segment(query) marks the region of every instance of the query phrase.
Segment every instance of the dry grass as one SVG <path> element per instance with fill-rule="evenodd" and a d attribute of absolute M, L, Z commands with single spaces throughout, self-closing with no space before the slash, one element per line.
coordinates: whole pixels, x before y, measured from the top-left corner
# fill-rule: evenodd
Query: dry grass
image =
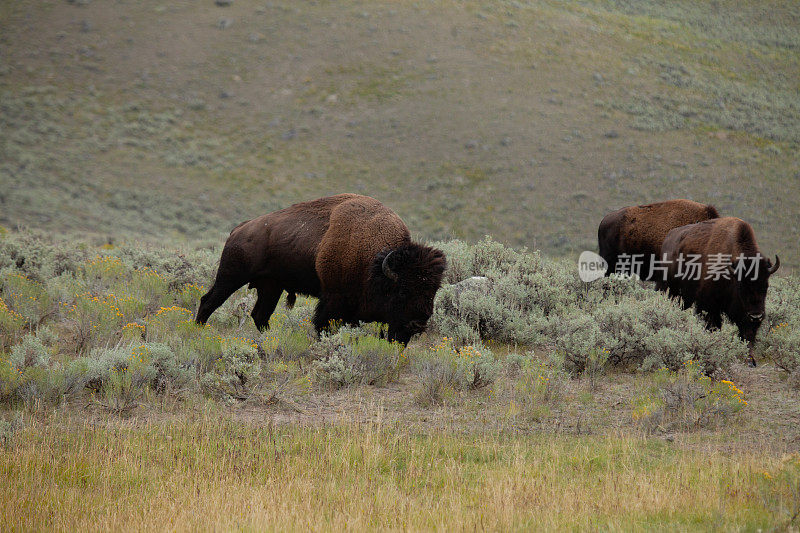
<path fill-rule="evenodd" d="M 764 472 L 778 473 L 782 462 L 770 453 L 728 454 L 705 450 L 684 450 L 664 441 L 623 434 L 602 437 L 518 436 L 499 433 L 461 434 L 446 430 L 418 434 L 393 425 L 348 423 L 310 428 L 231 419 L 212 407 L 199 415 L 146 422 L 111 421 L 93 424 L 70 417 L 29 421 L 0 452 L 0 526 L 1 530 L 240 529 L 284 529 L 323 530 L 406 529 L 489 530 L 590 528 L 611 529 L 753 529 L 776 524 L 782 517 L 772 513 L 771 492 L 764 492 Z"/>

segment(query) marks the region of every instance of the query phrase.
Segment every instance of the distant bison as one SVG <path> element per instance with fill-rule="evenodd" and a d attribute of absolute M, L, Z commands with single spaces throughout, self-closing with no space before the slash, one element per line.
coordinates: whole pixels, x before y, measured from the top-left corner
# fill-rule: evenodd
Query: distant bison
<path fill-rule="evenodd" d="M 664 281 L 659 283 L 659 288 L 668 290 L 670 294 L 681 297 L 685 308 L 695 305 L 698 312 L 705 312 L 708 326 L 712 328 L 720 328 L 723 313 L 738 327 L 741 338 L 749 343 L 750 351 L 750 362 L 755 367 L 755 361 L 752 355 L 753 342 L 765 314 L 765 300 L 768 288 L 768 279 L 781 265 L 777 256 L 774 264 L 760 253 L 752 227 L 743 220 L 732 217 L 725 217 L 675 228 L 667 234 L 661 249 L 664 256 L 667 275 Z"/>
<path fill-rule="evenodd" d="M 408 228 L 394 212 L 373 198 L 352 194 L 341 194 L 298 204 L 242 223 L 232 231 L 223 249 L 215 282 L 209 292 L 202 297 L 196 317 L 197 323 L 205 323 L 213 312 L 234 292 L 247 283 L 257 290 L 258 298 L 251 315 L 260 331 L 265 329 L 283 291 L 287 291 L 290 306 L 297 293 L 319 297 L 313 323 L 319 332 L 335 319 L 351 324 L 374 321 L 388 323 L 388 339 L 407 343 L 413 335 L 423 331 L 432 313 L 434 296 L 440 286 L 446 266 L 445 255 L 439 250 L 412 242 Z"/>
<path fill-rule="evenodd" d="M 618 267 L 618 260 L 623 253 L 630 258 L 636 255 L 642 259 L 639 274 L 641 279 L 650 280 L 652 258 L 658 256 L 663 241 L 668 232 L 675 227 L 720 217 L 715 207 L 688 200 L 679 199 L 644 205 L 625 207 L 606 215 L 599 225 L 598 232 L 599 255 L 603 257 L 608 264 L 606 275 L 616 272 Z M 619 268 L 630 267 L 631 263 L 623 266 L 620 262 Z"/>

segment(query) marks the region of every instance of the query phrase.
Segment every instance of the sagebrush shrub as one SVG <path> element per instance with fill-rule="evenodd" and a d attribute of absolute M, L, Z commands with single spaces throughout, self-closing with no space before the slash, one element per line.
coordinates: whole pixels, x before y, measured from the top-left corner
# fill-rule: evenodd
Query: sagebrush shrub
<path fill-rule="evenodd" d="M 132 345 L 109 348 L 98 348 L 92 351 L 90 355 L 85 358 L 85 384 L 91 389 L 97 392 L 102 392 L 114 379 L 118 385 L 121 381 L 126 381 L 129 388 L 141 390 L 152 382 L 155 376 L 155 371 L 152 366 L 146 350 L 143 345 Z"/>
<path fill-rule="evenodd" d="M 177 294 L 177 299 L 180 306 L 190 309 L 197 309 L 201 298 L 207 291 L 205 287 L 196 283 L 185 283 Z"/>
<path fill-rule="evenodd" d="M 783 322 L 768 328 L 760 334 L 758 351 L 762 357 L 769 359 L 778 367 L 788 372 L 793 372 L 800 367 L 800 327 L 796 324 L 791 324 L 787 322 Z"/>
<path fill-rule="evenodd" d="M 577 376 L 581 374 L 591 365 L 590 358 L 599 350 L 606 350 L 610 342 L 607 337 L 602 331 L 594 316 L 585 314 L 578 315 L 561 321 L 554 321 L 551 325 L 558 330 L 558 334 L 552 334 L 555 339 L 554 346 L 559 352 L 563 354 L 565 369 L 573 375 Z"/>
<path fill-rule="evenodd" d="M 23 404 L 29 405 L 39 402 L 47 404 L 56 404 L 60 400 L 63 390 L 63 373 L 56 369 L 49 369 L 41 367 L 31 367 L 24 370 L 16 386 L 14 393 L 14 399 Z"/>
<path fill-rule="evenodd" d="M 196 362 L 191 351 L 176 351 L 166 344 L 160 343 L 147 343 L 139 348 L 140 352 L 144 352 L 154 370 L 154 374 L 150 385 L 157 394 L 166 392 L 177 393 L 194 389 L 196 381 Z"/>
<path fill-rule="evenodd" d="M 632 416 L 634 421 L 649 432 L 659 429 L 663 431 L 694 429 L 711 426 L 725 421 L 748 405 L 742 390 L 729 380 L 716 381 L 707 375 L 703 366 L 690 359 L 684 363 L 678 371 L 672 371 L 664 368 L 653 374 L 653 385 L 632 399 Z"/>
<path fill-rule="evenodd" d="M 112 344 L 118 339 L 124 317 L 113 296 L 94 296 L 88 293 L 83 293 L 75 296 L 73 302 L 67 306 L 67 315 L 66 322 L 71 328 L 75 351 L 81 353 L 90 351 L 93 347 Z"/>
<path fill-rule="evenodd" d="M 502 342 L 529 344 L 536 342 L 543 318 L 559 311 L 569 302 L 570 296 L 546 275 L 547 268 L 538 253 L 518 252 L 488 238 L 473 247 L 457 241 L 450 243 L 437 243 L 448 256 L 448 270 L 445 276 L 445 284 L 437 295 L 431 324 L 437 331 L 462 343 L 474 342 L 480 339 L 490 339 Z M 483 276 L 488 278 L 488 282 L 483 284 L 471 284 L 463 287 L 450 285 L 467 279 L 472 276 Z"/>
<path fill-rule="evenodd" d="M 375 337 L 361 328 L 344 327 L 340 328 L 336 334 L 324 335 L 311 348 L 311 354 L 314 358 L 312 365 L 316 383 L 335 389 L 355 384 L 374 385 L 384 385 L 397 379 L 403 360 L 403 348 L 400 344 Z"/>
<path fill-rule="evenodd" d="M 39 367 L 44 368 L 48 366 L 50 361 L 50 351 L 35 334 L 26 334 L 21 343 L 12 348 L 9 360 L 16 368 L 21 369 L 32 367 Z"/>
<path fill-rule="evenodd" d="M 568 377 L 563 369 L 564 363 L 557 356 L 550 360 L 542 360 L 529 353 L 523 360 L 519 374 L 513 382 L 513 401 L 523 414 L 534 419 L 541 419 L 549 415 L 551 408 L 558 405 L 562 401 Z"/>
<path fill-rule="evenodd" d="M 60 242 L 56 244 L 52 242 L 52 235 L 42 232 L 30 231 L 3 236 L 0 240 L 0 269 L 10 267 L 30 278 L 41 282 L 52 277 L 57 276 L 65 272 L 76 272 L 79 264 L 85 260 L 89 252 L 79 244 Z"/>
<path fill-rule="evenodd" d="M 442 404 L 457 388 L 459 379 L 457 366 L 448 358 L 437 357 L 429 353 L 424 353 L 414 359 L 413 368 L 420 381 L 420 385 L 415 397 L 417 403 L 425 406 Z"/>
<path fill-rule="evenodd" d="M 144 302 L 151 311 L 163 305 L 168 305 L 169 299 L 168 293 L 169 289 L 169 279 L 153 269 L 144 267 L 145 268 L 138 268 L 131 273 L 130 278 L 126 283 L 124 292 L 138 301 Z"/>
<path fill-rule="evenodd" d="M 0 400 L 4 403 L 9 403 L 16 399 L 16 392 L 22 377 L 23 370 L 18 368 L 9 361 L 7 357 L 0 355 Z"/>
<path fill-rule="evenodd" d="M 44 285 L 31 279 L 19 272 L 10 271 L 5 273 L 0 279 L 0 287 L 5 304 L 10 307 L 17 313 L 23 317 L 31 328 L 40 323 L 50 310 L 50 298 Z"/>
<path fill-rule="evenodd" d="M 304 327 L 294 328 L 296 327 L 286 327 L 276 330 L 274 334 L 278 341 L 278 346 L 276 352 L 282 358 L 289 360 L 297 360 L 307 356 L 314 341 L 314 334 L 311 329 Z"/>
<path fill-rule="evenodd" d="M 501 369 L 501 364 L 495 357 L 491 350 L 479 344 L 458 347 L 454 339 L 445 337 L 438 343 L 415 355 L 413 367 L 420 380 L 420 389 L 417 394 L 417 401 L 425 405 L 442 403 L 449 393 L 469 389 L 479 389 L 492 384 L 497 378 Z"/>
<path fill-rule="evenodd" d="M 370 324 L 355 328 L 333 328 L 336 350 L 319 341 L 311 321 L 315 300 L 301 296 L 292 310 L 281 303 L 271 318 L 269 332 L 257 332 L 249 316 L 256 297 L 252 290 L 240 289 L 205 326 L 196 326 L 191 317 L 204 290 L 201 284 L 211 282 L 220 254 L 212 247 L 181 252 L 143 245 L 98 247 L 90 243 L 57 241 L 45 234 L 29 232 L 0 236 L 0 402 L 60 402 L 63 397 L 93 391 L 97 401 L 120 413 L 135 406 L 146 389 L 161 394 L 199 390 L 228 402 L 250 398 L 269 403 L 300 396 L 314 384 L 326 389 L 364 382 L 379 385 L 395 380 L 412 352 L 413 377 L 419 382 L 418 401 L 437 405 L 456 393 L 494 383 L 501 365 L 483 343 L 490 341 L 542 348 L 559 360 L 547 363 L 547 372 L 559 369 L 548 390 L 536 381 L 544 370 L 528 368 L 530 356 L 510 355 L 507 359 L 508 374 L 522 378 L 514 401 L 531 409 L 557 401 L 566 372 L 594 379 L 607 367 L 644 371 L 678 367 L 688 359 L 710 372 L 747 352 L 730 323 L 717 332 L 707 331 L 698 317 L 634 279 L 611 276 L 586 285 L 578 279 L 574 262 L 544 259 L 537 253 L 511 249 L 489 239 L 472 245 L 456 241 L 441 244 L 450 265 L 437 297 L 430 330 L 450 338 L 442 350 L 413 347 L 408 353 L 382 339 L 384 325 Z M 756 343 L 761 356 L 796 374 L 800 368 L 800 284 L 793 277 L 772 279 L 767 301 L 767 316 Z M 485 276 L 487 281 L 457 286 L 453 284 L 473 276 Z"/>
<path fill-rule="evenodd" d="M 618 305 L 599 306 L 592 315 L 598 324 L 609 352 L 608 362 L 615 366 L 636 370 L 652 371 L 664 367 L 677 371 L 687 360 L 696 360 L 710 373 L 737 360 L 745 360 L 748 351 L 746 344 L 739 339 L 737 329 L 726 321 L 720 331 L 709 331 L 699 317 L 691 310 L 683 310 L 678 302 L 670 299 L 664 294 L 655 292 L 647 299 L 623 298 Z"/>
<path fill-rule="evenodd" d="M 22 329 L 26 322 L 24 317 L 12 309 L 8 307 L 4 300 L 0 297 L 0 351 L 15 343 L 17 339 L 22 333 Z"/>
<path fill-rule="evenodd" d="M 431 325 L 435 330 L 462 343 L 471 343 L 481 339 L 554 348 L 563 353 L 567 369 L 574 374 L 582 374 L 590 364 L 592 378 L 607 365 L 625 369 L 650 371 L 663 367 L 677 369 L 685 360 L 698 359 L 709 373 L 745 355 L 746 348 L 737 339 L 734 329 L 728 323 L 719 331 L 709 331 L 693 311 L 685 311 L 679 305 L 639 281 L 629 277 L 612 276 L 587 284 L 580 281 L 574 263 L 565 261 L 543 261 L 538 253 L 517 252 L 487 239 L 473 246 L 458 241 L 437 244 L 447 253 L 450 267 L 445 278 L 446 285 L 437 294 Z M 487 283 L 454 285 L 471 276 L 487 276 Z M 784 290 L 784 300 L 794 302 L 800 295 Z"/>
<path fill-rule="evenodd" d="M 98 256 L 86 262 L 83 267 L 83 272 L 85 277 L 90 283 L 108 288 L 112 285 L 129 277 L 131 269 L 121 261 L 118 257 L 108 256 Z"/>
<path fill-rule="evenodd" d="M 795 325 L 800 325 L 800 280 L 792 276 L 787 277 L 774 277 L 770 279 L 770 283 L 765 304 L 766 315 L 762 327 L 762 331 L 767 330 L 772 327 L 783 323 Z"/>
<path fill-rule="evenodd" d="M 259 401 L 266 405 L 278 402 L 290 402 L 299 397 L 307 395 L 312 391 L 313 383 L 310 375 L 304 371 L 296 361 L 275 360 L 268 363 L 264 366 L 262 373 L 264 380 L 260 390 Z"/>
<path fill-rule="evenodd" d="M 176 336 L 181 337 L 185 336 L 199 329 L 193 320 L 191 311 L 185 308 L 177 306 L 170 307 L 162 307 L 156 312 L 148 317 L 146 324 L 146 335 L 149 340 L 167 342 Z"/>
<path fill-rule="evenodd" d="M 441 289 L 437 294 L 432 322 L 437 331 L 462 343 L 478 342 L 482 339 L 492 339 L 502 342 L 532 343 L 536 338 L 536 332 L 532 324 L 521 311 L 506 305 L 494 294 L 486 294 L 480 289 L 467 289 L 457 293 L 451 285 Z"/>
<path fill-rule="evenodd" d="M 776 366 L 790 372 L 800 367 L 800 283 L 795 277 L 771 279 L 766 302 L 766 317 L 760 328 L 756 343 L 756 351 L 762 358 L 773 361 Z"/>
<path fill-rule="evenodd" d="M 261 368 L 261 361 L 258 355 L 258 346 L 254 341 L 238 337 L 222 337 L 219 341 L 220 354 L 207 367 L 207 372 L 201 379 L 201 384 L 206 392 L 214 396 L 221 397 L 228 401 L 247 398 L 254 381 L 259 375 Z"/>

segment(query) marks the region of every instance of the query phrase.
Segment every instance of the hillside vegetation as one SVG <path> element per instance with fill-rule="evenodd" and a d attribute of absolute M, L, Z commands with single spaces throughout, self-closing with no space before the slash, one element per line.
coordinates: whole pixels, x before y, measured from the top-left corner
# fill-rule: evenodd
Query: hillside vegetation
<path fill-rule="evenodd" d="M 294 202 L 345 191 L 368 194 L 387 202 L 419 237 L 476 241 L 489 233 L 505 244 L 522 245 L 556 256 L 596 247 L 596 226 L 604 213 L 622 206 L 681 196 L 715 204 L 722 213 L 751 221 L 765 254 L 779 254 L 790 269 L 798 257 L 793 236 L 798 232 L 800 99 L 799 8 L 793 1 L 748 2 L 482 1 L 236 1 L 224 9 L 211 2 L 105 2 L 38 0 L 0 5 L 0 151 L 0 224 L 67 232 L 91 232 L 102 240 L 135 239 L 219 242 L 236 223 Z"/>
<path fill-rule="evenodd" d="M 217 251 L 189 248 L 179 251 L 150 245 L 101 247 L 29 233 L 0 236 L 0 473 L 6 481 L 0 491 L 0 528 L 117 528 L 135 518 L 143 526 L 260 528 L 302 523 L 312 528 L 484 527 L 489 529 L 586 527 L 753 528 L 794 523 L 800 504 L 796 496 L 800 467 L 795 452 L 797 444 L 800 282 L 792 276 L 776 280 L 768 298 L 768 319 L 757 342 L 760 369 L 742 366 L 747 351 L 731 324 L 710 333 L 693 313 L 635 280 L 614 278 L 583 285 L 570 262 L 553 261 L 488 240 L 472 246 L 459 241 L 441 242 L 451 264 L 429 330 L 405 349 L 383 339 L 379 323 L 350 327 L 333 324 L 331 333 L 318 337 L 309 322 L 315 300 L 301 297 L 291 310 L 281 303 L 266 333 L 258 333 L 248 315 L 255 301 L 253 290 L 241 289 L 201 327 L 191 317 L 215 267 Z M 456 287 L 454 283 L 475 273 L 489 276 L 490 286 Z M 172 501 L 187 501 L 176 513 Z"/>
<path fill-rule="evenodd" d="M 240 289 L 201 327 L 192 317 L 214 269 L 216 254 L 206 250 L 172 251 L 162 248 L 113 247 L 94 248 L 78 243 L 52 242 L 32 234 L 12 234 L 0 238 L 0 400 L 10 406 L 53 405 L 82 401 L 125 415 L 151 395 L 181 398 L 204 396 L 232 406 L 242 401 L 298 407 L 312 392 L 325 393 L 353 386 L 385 386 L 408 378 L 415 383 L 409 399 L 423 407 L 442 405 L 470 391 L 497 388 L 511 395 L 511 402 L 539 413 L 532 418 L 547 418 L 547 401 L 559 398 L 569 378 L 587 378 L 593 387 L 604 373 L 656 373 L 661 385 L 671 387 L 683 382 L 687 389 L 678 393 L 679 410 L 689 409 L 691 423 L 701 425 L 740 410 L 747 403 L 730 378 L 748 353 L 734 326 L 726 323 L 720 331 L 708 331 L 695 313 L 635 280 L 611 277 L 587 285 L 580 281 L 570 264 L 543 259 L 537 253 L 519 252 L 489 240 L 471 246 L 458 241 L 438 243 L 450 260 L 443 288 L 438 292 L 429 332 L 406 348 L 385 340 L 381 324 L 365 324 L 355 327 L 333 323 L 329 333 L 318 336 L 311 323 L 315 299 L 303 298 L 292 308 L 280 305 L 265 333 L 258 332 L 249 316 L 255 302 L 254 289 Z M 800 342 L 795 332 L 800 324 L 800 284 L 794 277 L 779 278 L 771 289 L 756 352 L 763 363 L 772 363 L 793 376 L 800 363 Z M 670 420 L 665 398 L 652 397 L 640 408 L 649 428 L 678 426 L 687 421 Z M 474 275 L 488 276 L 488 285 L 464 287 L 456 282 Z"/>

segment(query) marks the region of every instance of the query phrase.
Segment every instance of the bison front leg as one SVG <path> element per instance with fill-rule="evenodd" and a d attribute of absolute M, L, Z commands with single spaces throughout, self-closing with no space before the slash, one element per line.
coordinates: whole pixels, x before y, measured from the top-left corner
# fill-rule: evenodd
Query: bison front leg
<path fill-rule="evenodd" d="M 346 297 L 339 294 L 329 294 L 321 294 L 315 313 L 313 321 L 315 327 L 318 333 L 329 329 L 332 321 L 336 321 L 353 326 L 357 326 L 359 322 L 355 310 L 355 306 Z"/>
<path fill-rule="evenodd" d="M 754 357 L 754 341 L 749 341 L 748 344 L 748 365 L 754 368 L 758 366 Z"/>
<path fill-rule="evenodd" d="M 737 323 L 740 338 L 746 342 L 748 346 L 748 363 L 752 368 L 757 366 L 754 356 L 754 347 L 755 339 L 760 323 L 755 325 L 751 324 Z"/>
<path fill-rule="evenodd" d="M 399 327 L 393 324 L 389 324 L 387 335 L 387 339 L 391 342 L 395 341 L 407 346 L 408 343 L 413 335 L 408 331 L 404 328 Z"/>
<path fill-rule="evenodd" d="M 706 321 L 706 328 L 710 330 L 717 330 L 721 328 L 722 324 L 722 318 L 720 312 L 707 312 L 705 319 Z"/>
<path fill-rule="evenodd" d="M 318 334 L 325 330 L 333 317 L 331 316 L 328 302 L 325 297 L 320 297 L 319 301 L 315 310 L 313 321 L 314 326 Z"/>

